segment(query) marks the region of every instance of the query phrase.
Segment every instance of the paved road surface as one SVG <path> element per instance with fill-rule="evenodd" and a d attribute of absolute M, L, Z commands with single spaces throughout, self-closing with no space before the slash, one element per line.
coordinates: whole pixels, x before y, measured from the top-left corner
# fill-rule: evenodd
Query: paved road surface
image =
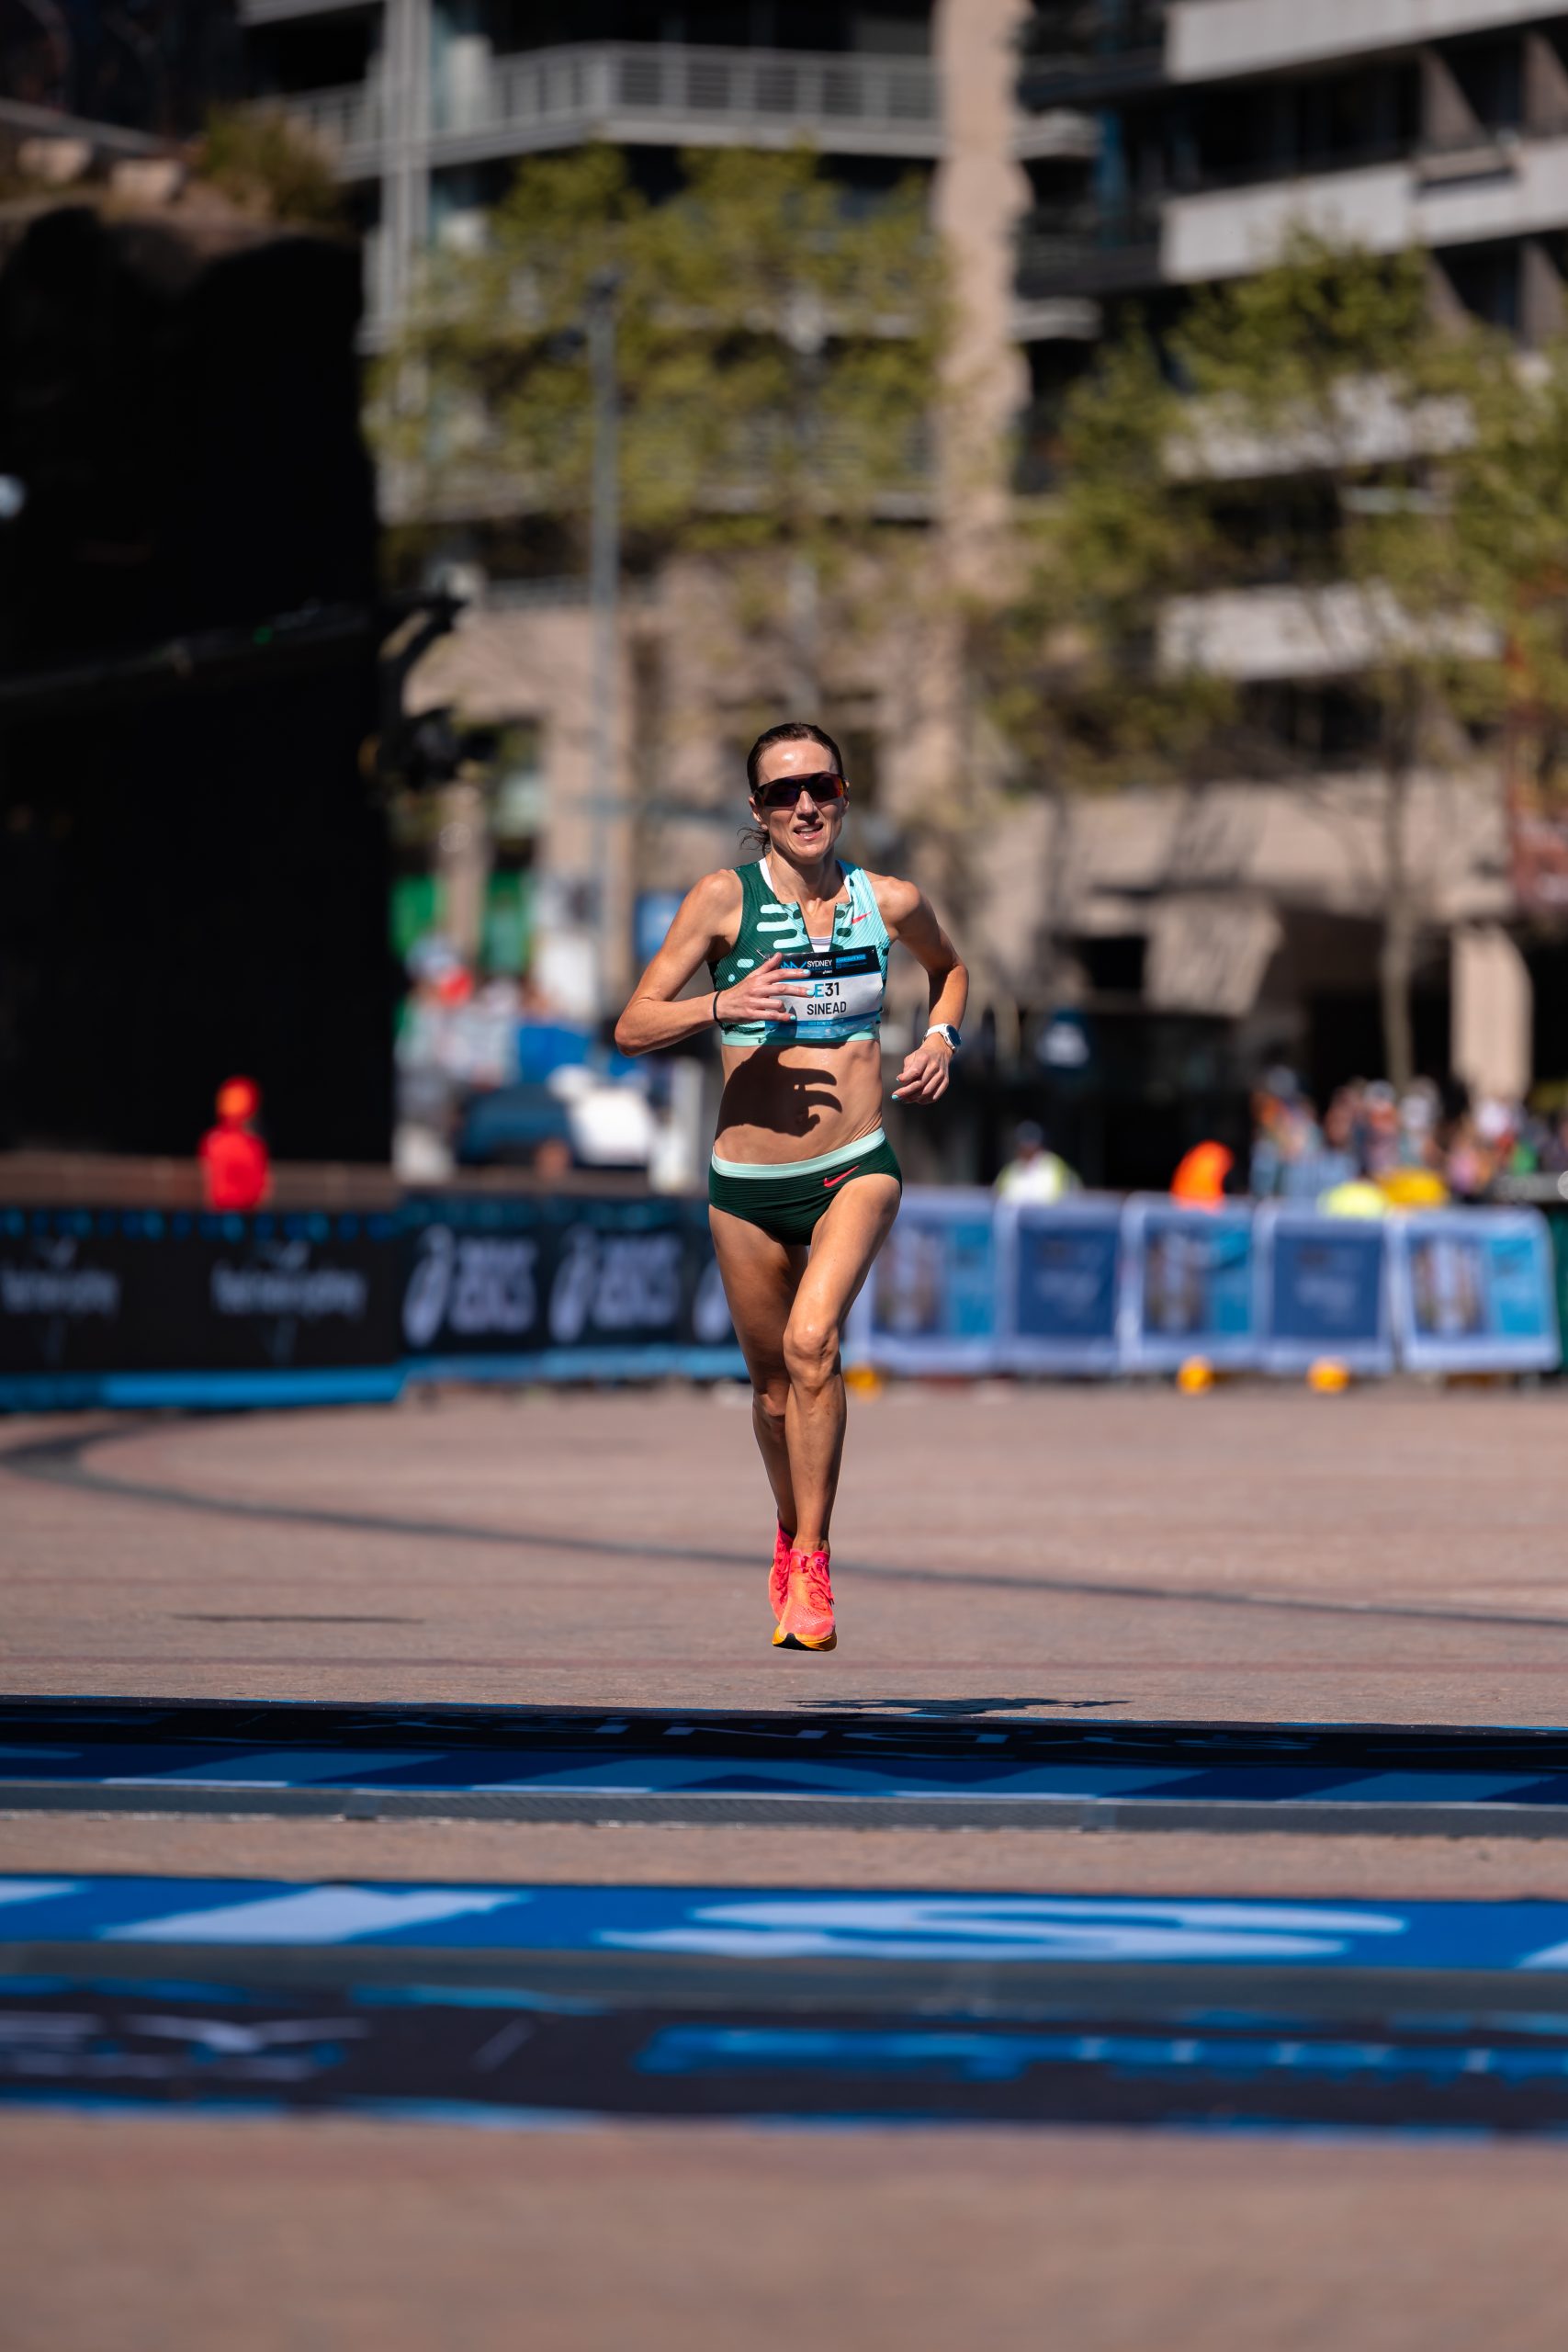
<path fill-rule="evenodd" d="M 1287 1391 L 898 1391 L 857 1404 L 838 1544 L 843 1643 L 829 1659 L 772 1653 L 761 1588 L 770 1531 L 743 1411 L 699 1394 L 446 1398 L 400 1408 L 205 1422 L 8 1424 L 0 1440 L 48 1476 L 0 1475 L 0 1685 L 11 1691 L 724 1706 L 931 1704 L 1120 1717 L 1568 1724 L 1568 1398 L 1392 1389 L 1326 1401 Z M 0 2344 L 9 2352 L 89 2343 L 96 2352 L 340 2352 L 350 2345 L 567 2352 L 960 2346 L 1235 2352 L 1557 2352 L 1568 2275 L 1568 2153 L 1554 2148 L 1069 2132 L 762 2133 L 739 2126 L 639 2124 L 561 2135 L 373 2125 L 335 2117 L 280 2121 L 0 2113 Z M 1511 1841 L 817 1830 L 106 1817 L 0 1817 L 0 1870 L 1077 1891 L 1080 1893 L 1568 1899 L 1563 1848 Z"/>
<path fill-rule="evenodd" d="M 147 1423 L 32 1466 L 98 1481 L 97 1487 L 5 1478 L 4 1676 L 9 1690 L 707 1706 L 942 1700 L 1011 1709 L 1068 1707 L 1137 1716 L 1546 1724 L 1568 1720 L 1568 1587 L 1560 1532 L 1568 1517 L 1568 1395 L 1458 1395 L 1402 1386 L 1331 1400 L 1250 1388 L 1185 1400 L 1164 1389 L 898 1389 L 856 1405 L 836 1550 L 841 1645 L 829 1658 L 771 1651 L 762 1571 L 773 1536 L 739 1391 L 457 1397 L 388 1409 Z M 34 1448 L 51 1429 L 15 1422 L 0 1442 Z"/>

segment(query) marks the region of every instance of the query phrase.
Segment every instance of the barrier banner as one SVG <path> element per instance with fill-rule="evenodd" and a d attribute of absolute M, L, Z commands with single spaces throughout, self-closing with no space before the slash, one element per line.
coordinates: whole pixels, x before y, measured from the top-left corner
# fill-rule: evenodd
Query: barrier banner
<path fill-rule="evenodd" d="M 1540 1213 L 1528 1207 L 1416 1212 L 1391 1221 L 1391 1267 L 1394 1318 L 1402 1362 L 1416 1372 L 1552 1370 L 1562 1363 L 1549 1231 Z"/>
<path fill-rule="evenodd" d="M 666 1198 L 593 1199 L 430 1193 L 412 1196 L 403 1205 L 410 1253 L 402 1298 L 401 1343 L 411 1378 L 617 1376 L 728 1376 L 743 1371 L 713 1251 L 704 1203 Z"/>
<path fill-rule="evenodd" d="M 844 1351 L 850 1362 L 909 1374 L 986 1373 L 997 1364 L 995 1204 L 986 1190 L 914 1187 L 905 1191 L 897 1223 L 850 1317 Z"/>
<path fill-rule="evenodd" d="M 997 1212 L 998 1361 L 1005 1368 L 1021 1372 L 1111 1374 L 1118 1370 L 1117 1306 L 1122 1258 L 1122 1207 L 1120 1199 L 1077 1196 L 1052 1205 L 1002 1203 Z"/>
<path fill-rule="evenodd" d="M 1125 1207 L 1118 1322 L 1122 1364 L 1130 1371 L 1170 1370 L 1194 1355 L 1228 1367 L 1255 1363 L 1258 1355 L 1253 1266 L 1252 1211 L 1249 1204 L 1226 1204 L 1213 1211 L 1185 1207 L 1161 1195 L 1134 1197 Z"/>
<path fill-rule="evenodd" d="M 245 1215 L 135 1209 L 10 1208 L 0 1214 L 0 1403 L 25 1403 L 33 1384 L 38 1402 L 216 1404 L 390 1394 L 397 1388 L 399 1230 L 393 1213 L 263 1212 Z"/>
<path fill-rule="evenodd" d="M 1387 1227 L 1383 1220 L 1325 1216 L 1310 1208 L 1267 1203 L 1256 1213 L 1255 1225 L 1258 1328 L 1262 1335 L 1261 1363 L 1267 1372 L 1300 1374 L 1320 1358 L 1332 1358 L 1362 1375 L 1387 1375 L 1395 1366 L 1389 1295 Z"/>
<path fill-rule="evenodd" d="M 141 1264 L 154 1236 L 142 1233 L 148 1220 L 125 1213 L 80 1209 L 9 1208 L 0 1212 L 0 1371 L 7 1374 L 95 1372 L 134 1361 L 133 1324 L 136 1318 Z"/>

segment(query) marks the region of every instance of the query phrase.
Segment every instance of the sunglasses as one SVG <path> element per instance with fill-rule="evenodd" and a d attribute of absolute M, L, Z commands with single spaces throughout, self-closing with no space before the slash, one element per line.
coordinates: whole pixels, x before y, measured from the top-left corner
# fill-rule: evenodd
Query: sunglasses
<path fill-rule="evenodd" d="M 757 787 L 752 797 L 759 807 L 764 810 L 774 811 L 795 807 L 801 791 L 807 791 L 818 806 L 829 806 L 842 800 L 848 795 L 845 778 L 831 771 L 822 771 L 802 775 L 782 777 Z"/>

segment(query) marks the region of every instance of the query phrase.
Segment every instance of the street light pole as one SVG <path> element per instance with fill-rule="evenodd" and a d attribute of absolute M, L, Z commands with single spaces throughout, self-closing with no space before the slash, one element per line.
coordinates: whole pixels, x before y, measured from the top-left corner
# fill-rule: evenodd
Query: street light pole
<path fill-rule="evenodd" d="M 595 978 L 599 1012 L 605 1012 L 609 1003 L 613 899 L 611 885 L 612 815 L 617 799 L 616 780 L 620 532 L 618 485 L 618 401 L 616 374 L 616 311 L 619 277 L 608 268 L 596 273 L 590 287 L 588 330 L 593 431 L 590 574 L 592 639 L 591 687 L 592 706 L 592 787 Z"/>

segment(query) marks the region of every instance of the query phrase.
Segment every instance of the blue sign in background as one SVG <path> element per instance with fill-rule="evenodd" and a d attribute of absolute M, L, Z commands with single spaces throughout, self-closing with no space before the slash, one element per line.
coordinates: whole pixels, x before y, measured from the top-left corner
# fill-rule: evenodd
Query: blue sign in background
<path fill-rule="evenodd" d="M 1116 1317 L 1122 1247 L 1122 1209 L 1119 1200 L 1075 1201 L 1055 1205 L 1004 1204 L 998 1214 L 998 1269 L 1002 1361 L 1011 1369 L 1093 1373 L 1113 1370 L 1117 1355 Z"/>
<path fill-rule="evenodd" d="M 913 1372 L 962 1372 L 988 1369 L 996 1359 L 996 1245 L 994 1203 L 986 1191 L 915 1188 L 905 1192 L 898 1218 L 852 1317 L 848 1343 L 851 1359 Z"/>
<path fill-rule="evenodd" d="M 1549 1232 L 1543 1218 L 1532 1209 L 1491 1209 L 1478 1212 L 1430 1211 L 1398 1219 L 1391 1227 L 1393 1293 L 1401 1358 L 1414 1371 L 1554 1369 L 1561 1358 Z"/>
<path fill-rule="evenodd" d="M 1262 1210 L 1257 1220 L 1261 1328 L 1266 1368 L 1280 1372 L 1301 1370 L 1319 1357 L 1332 1357 L 1356 1371 L 1382 1374 L 1393 1369 L 1393 1352 L 1388 1302 L 1386 1229 L 1381 1221 L 1326 1217 L 1312 1212 L 1282 1208 Z"/>
<path fill-rule="evenodd" d="M 1168 1369 L 1196 1354 L 1232 1365 L 1254 1362 L 1258 1354 L 1253 1272 L 1253 1226 L 1250 1206 L 1226 1206 L 1212 1211 L 1184 1208 L 1161 1199 L 1133 1200 L 1126 1212 L 1120 1322 L 1123 1361 L 1134 1369 Z"/>
<path fill-rule="evenodd" d="M 742 1371 L 701 1200 L 450 1191 L 409 1194 L 396 1208 L 216 1216 L 195 1211 L 0 1206 L 0 1409 L 294 1404 L 395 1396 L 405 1379 L 734 1377 Z M 1054 1205 L 998 1203 L 984 1190 L 913 1187 L 848 1325 L 847 1360 L 907 1374 L 1168 1372 L 1190 1356 L 1290 1374 L 1325 1354 L 1359 1372 L 1551 1371 L 1562 1362 L 1551 1244 L 1546 1222 L 1534 1208 L 1450 1209 L 1359 1222 L 1293 1208 L 1230 1204 L 1210 1213 L 1154 1195 L 1124 1204 L 1083 1195 Z"/>

